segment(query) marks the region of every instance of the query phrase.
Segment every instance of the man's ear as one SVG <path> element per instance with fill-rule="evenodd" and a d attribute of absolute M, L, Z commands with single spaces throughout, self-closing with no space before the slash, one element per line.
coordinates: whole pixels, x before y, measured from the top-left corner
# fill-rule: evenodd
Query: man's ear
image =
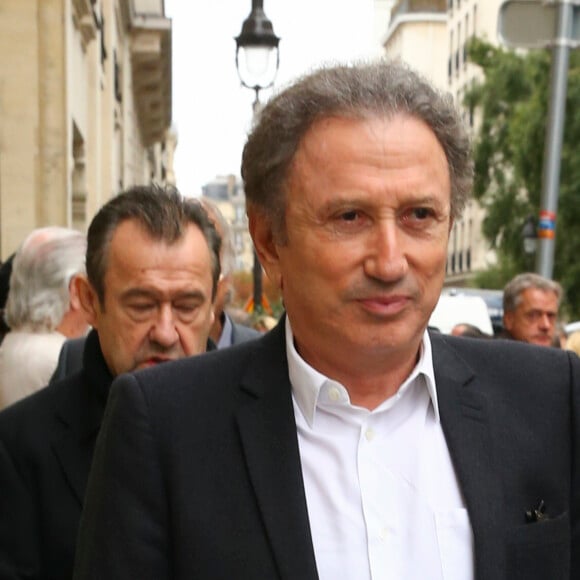
<path fill-rule="evenodd" d="M 78 292 L 76 281 L 80 274 L 76 274 L 69 280 L 69 311 L 77 312 L 82 309 L 79 297 Z"/>
<path fill-rule="evenodd" d="M 80 307 L 84 313 L 86 319 L 90 326 L 98 329 L 98 315 L 101 309 L 98 297 L 96 292 L 93 288 L 84 274 L 79 274 L 73 278 L 72 282 L 73 286 L 71 289 L 71 303 L 73 294 L 75 295 Z"/>
<path fill-rule="evenodd" d="M 510 332 L 513 326 L 513 323 L 514 313 L 510 311 L 511 312 L 504 312 L 503 317 L 503 325 L 505 329 L 509 332 Z"/>
<path fill-rule="evenodd" d="M 248 208 L 249 231 L 261 264 L 270 280 L 278 287 L 282 288 L 282 279 L 278 249 L 272 229 L 271 220 L 267 217 L 263 211 L 255 208 Z"/>

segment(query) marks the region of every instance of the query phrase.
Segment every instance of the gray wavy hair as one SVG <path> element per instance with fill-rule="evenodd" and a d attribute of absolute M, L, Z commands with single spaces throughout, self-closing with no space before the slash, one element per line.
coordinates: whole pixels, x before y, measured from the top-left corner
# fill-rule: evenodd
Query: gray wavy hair
<path fill-rule="evenodd" d="M 379 60 L 374 62 L 324 67 L 300 79 L 273 98 L 262 110 L 259 121 L 249 136 L 243 152 L 241 169 L 248 208 L 258 209 L 270 219 L 274 234 L 280 243 L 285 241 L 285 190 L 294 157 L 302 139 L 314 122 L 332 116 L 361 119 L 407 115 L 422 121 L 433 131 L 446 155 L 451 180 L 451 217 L 456 218 L 461 216 L 471 190 L 473 178 L 473 167 L 469 137 L 451 96 L 436 89 L 424 78 L 400 61 Z"/>
<path fill-rule="evenodd" d="M 12 330 L 29 330 L 35 332 L 47 332 L 56 329 L 70 305 L 69 284 L 73 276 L 85 272 L 86 236 L 79 231 L 58 227 L 38 228 L 30 233 L 16 252 L 13 264 L 5 313 L 6 322 Z"/>
<path fill-rule="evenodd" d="M 525 272 L 516 276 L 504 286 L 503 303 L 504 312 L 511 312 L 516 310 L 522 301 L 522 294 L 525 290 L 532 289 L 536 289 L 545 292 L 553 292 L 557 298 L 558 308 L 560 305 L 563 294 L 563 287 L 557 282 L 532 272 Z"/>

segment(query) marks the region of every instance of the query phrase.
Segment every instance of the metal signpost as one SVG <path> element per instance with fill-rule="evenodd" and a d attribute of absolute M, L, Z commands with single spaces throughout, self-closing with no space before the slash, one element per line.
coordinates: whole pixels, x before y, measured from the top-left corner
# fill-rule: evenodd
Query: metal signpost
<path fill-rule="evenodd" d="M 551 86 L 543 170 L 542 197 L 538 225 L 539 246 L 537 255 L 536 270 L 539 274 L 547 278 L 552 278 L 554 261 L 556 221 L 560 174 L 560 163 L 565 113 L 569 51 L 580 46 L 580 0 L 506 0 L 500 7 L 498 23 L 498 34 L 501 42 L 511 47 L 532 48 L 552 47 Z"/>

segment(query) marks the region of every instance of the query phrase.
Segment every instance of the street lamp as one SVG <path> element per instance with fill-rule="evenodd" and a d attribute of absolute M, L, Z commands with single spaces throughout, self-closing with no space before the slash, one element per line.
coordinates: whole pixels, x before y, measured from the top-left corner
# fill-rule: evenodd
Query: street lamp
<path fill-rule="evenodd" d="M 536 251 L 538 242 L 536 222 L 533 215 L 529 215 L 526 219 L 523 226 L 522 231 L 522 235 L 524 251 L 528 255 L 533 255 Z"/>
<path fill-rule="evenodd" d="M 271 87 L 275 80 L 279 66 L 279 44 L 280 38 L 274 34 L 272 22 L 266 17 L 263 8 L 263 0 L 252 0 L 252 9 L 250 15 L 243 22 L 241 33 L 235 38 L 236 44 L 236 53 L 235 58 L 238 75 L 243 86 L 255 91 L 255 99 L 253 105 L 253 124 L 257 122 L 260 111 L 259 91 Z M 253 293 L 254 313 L 259 313 L 262 306 L 262 268 L 254 247 L 253 282 Z"/>
<path fill-rule="evenodd" d="M 243 23 L 241 33 L 235 38 L 236 44 L 236 68 L 242 85 L 255 91 L 256 101 L 259 102 L 259 91 L 271 87 L 275 80 L 279 65 L 279 38 L 274 33 L 272 24 L 263 11 L 263 0 L 252 0 L 252 9 L 250 15 Z"/>

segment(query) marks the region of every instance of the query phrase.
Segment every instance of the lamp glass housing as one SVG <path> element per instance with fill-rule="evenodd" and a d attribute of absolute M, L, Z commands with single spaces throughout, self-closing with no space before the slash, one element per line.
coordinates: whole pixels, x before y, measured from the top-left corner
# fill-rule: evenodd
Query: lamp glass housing
<path fill-rule="evenodd" d="M 531 237 L 524 237 L 523 239 L 524 251 L 525 253 L 530 255 L 535 253 L 537 248 L 537 238 Z"/>
<path fill-rule="evenodd" d="M 278 68 L 278 47 L 264 46 L 239 46 L 236 56 L 238 72 L 241 81 L 246 87 L 254 89 L 262 89 L 269 88 L 273 84 L 277 74 Z"/>
<path fill-rule="evenodd" d="M 538 243 L 536 225 L 533 216 L 528 216 L 525 221 L 522 230 L 523 247 L 526 254 L 533 254 L 536 252 Z"/>

